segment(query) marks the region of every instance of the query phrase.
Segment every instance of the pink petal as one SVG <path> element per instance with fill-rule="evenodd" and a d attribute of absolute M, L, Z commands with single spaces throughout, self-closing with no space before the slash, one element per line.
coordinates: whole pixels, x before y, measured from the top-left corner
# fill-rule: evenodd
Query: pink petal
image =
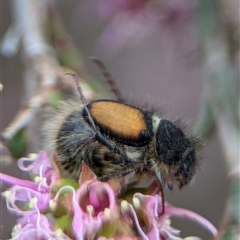
<path fill-rule="evenodd" d="M 38 186 L 37 184 L 30 181 L 26 180 L 19 179 L 5 174 L 4 173 L 0 173 L 0 178 L 1 180 L 11 184 L 13 185 L 17 185 L 23 187 L 29 188 L 30 189 L 38 191 L 36 190 L 38 190 Z"/>
<path fill-rule="evenodd" d="M 218 232 L 216 228 L 206 219 L 196 213 L 193 212 L 189 210 L 175 207 L 171 206 L 166 206 L 166 214 L 168 214 L 172 216 L 181 217 L 186 217 L 195 221 L 196 221 L 202 225 L 207 229 L 215 236 L 219 235 L 218 234 Z"/>

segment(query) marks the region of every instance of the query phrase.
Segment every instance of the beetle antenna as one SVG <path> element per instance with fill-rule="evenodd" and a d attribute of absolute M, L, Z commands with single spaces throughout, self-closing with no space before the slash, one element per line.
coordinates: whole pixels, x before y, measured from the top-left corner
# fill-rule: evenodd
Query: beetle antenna
<path fill-rule="evenodd" d="M 110 86 L 111 90 L 116 96 L 118 100 L 121 100 L 121 94 L 117 86 L 115 81 L 114 81 L 112 76 L 109 72 L 106 67 L 103 63 L 104 62 L 100 61 L 97 57 L 90 57 L 90 58 L 99 68 L 101 72 L 105 78 L 107 84 Z"/>
<path fill-rule="evenodd" d="M 78 93 L 79 91 L 80 98 L 83 104 L 83 106 L 87 114 L 90 125 L 93 127 L 95 134 L 95 139 L 107 147 L 123 157 L 127 162 L 131 162 L 131 160 L 124 151 L 117 147 L 112 143 L 105 138 L 97 128 L 86 105 L 87 105 L 87 103 L 82 91 L 82 89 L 78 81 L 77 75 L 74 73 L 67 73 L 63 75 L 71 75 L 75 80 L 77 87 Z"/>
<path fill-rule="evenodd" d="M 77 75 L 74 73 L 67 73 L 63 75 L 68 75 L 72 76 L 75 80 L 77 87 L 78 93 L 79 91 L 80 99 L 86 112 L 88 116 L 89 121 L 95 132 L 97 131 L 96 126 L 91 116 L 87 107 L 86 108 L 87 103 L 82 91 L 82 87 L 81 89 L 79 82 L 77 78 Z"/>

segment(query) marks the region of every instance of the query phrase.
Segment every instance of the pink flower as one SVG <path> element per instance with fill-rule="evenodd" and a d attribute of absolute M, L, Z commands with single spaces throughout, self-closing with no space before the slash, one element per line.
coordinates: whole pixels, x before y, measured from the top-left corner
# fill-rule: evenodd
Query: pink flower
<path fill-rule="evenodd" d="M 54 177 L 55 173 L 53 169 L 48 160 L 46 153 L 40 152 L 36 160 L 28 158 L 23 158 L 18 161 L 19 166 L 21 170 L 31 172 L 35 174 L 34 182 L 19 179 L 0 173 L 0 179 L 6 182 L 15 185 L 9 189 L 8 194 L 10 197 L 6 198 L 7 206 L 10 211 L 16 212 L 21 211 L 15 203 L 18 202 L 22 202 L 22 206 L 24 203 L 28 203 L 34 198 L 38 199 L 37 205 L 38 209 L 42 211 L 46 211 L 49 206 L 49 202 L 51 198 L 51 190 L 52 178 Z M 32 163 L 26 167 L 23 165 L 26 161 Z"/>
<path fill-rule="evenodd" d="M 111 55 L 116 54 L 123 47 L 127 44 L 136 45 L 146 39 L 154 33 L 158 31 L 162 31 L 163 28 L 168 28 L 177 27 L 181 29 L 189 25 L 195 4 L 192 0 L 170 0 L 166 1 L 162 0 L 114 0 L 116 1 L 108 0 L 87 0 L 85 3 L 85 7 L 81 6 L 81 9 L 85 9 L 85 11 L 89 11 L 93 9 L 99 14 L 99 20 L 109 18 L 110 22 L 99 38 L 97 43 L 97 47 L 99 50 L 104 49 L 104 53 Z"/>
<path fill-rule="evenodd" d="M 52 229 L 52 225 L 48 218 L 45 215 L 41 214 L 36 208 L 36 211 L 32 211 L 25 214 L 22 218 L 18 220 L 18 222 L 13 229 L 12 234 L 12 239 L 39 239 L 43 240 L 54 239 L 60 239 L 69 240 L 71 239 L 60 230 L 56 231 Z"/>
<path fill-rule="evenodd" d="M 79 184 L 70 179 L 62 179 L 59 175 L 58 171 L 53 168 L 45 152 L 40 152 L 37 158 L 26 158 L 20 159 L 18 163 L 20 168 L 24 171 L 28 171 L 35 181 L 21 180 L 1 173 L 0 178 L 5 182 L 12 184 L 13 186 L 2 194 L 5 197 L 8 209 L 19 217 L 15 226 L 12 231 L 12 239 L 75 239 L 79 240 L 83 239 L 96 239 L 100 240 L 111 239 L 144 239 L 148 240 L 167 239 L 182 239 L 179 237 L 180 231 L 171 227 L 169 217 L 172 216 L 187 217 L 196 220 L 210 231 L 216 237 L 217 231 L 208 221 L 196 214 L 188 210 L 173 207 L 166 204 L 165 209 L 165 214 L 162 216 L 162 199 L 158 194 L 154 195 L 144 195 L 140 193 L 136 193 L 132 196 L 127 195 L 120 199 L 119 194 L 123 180 L 119 179 L 107 183 L 98 181 L 95 175 L 87 166 L 83 161 L 82 166 L 82 172 L 79 178 Z M 132 197 L 132 204 L 124 200 Z M 26 166 L 26 162 L 31 163 Z"/>
<path fill-rule="evenodd" d="M 161 197 L 157 194 L 153 196 L 148 195 L 144 195 L 140 193 L 135 193 L 133 198 L 137 209 L 141 206 L 141 211 L 144 216 L 148 219 L 148 231 L 147 233 L 148 239 L 174 239 L 174 236 L 179 235 L 180 231 L 175 229 L 170 226 L 169 217 L 171 216 L 186 217 L 194 220 L 201 224 L 213 234 L 213 236 L 217 236 L 218 233 L 215 227 L 208 221 L 199 215 L 193 212 L 186 209 L 177 208 L 166 204 L 165 207 L 165 215 L 160 215 L 162 212 L 162 201 Z"/>
<path fill-rule="evenodd" d="M 108 221 L 110 215 L 115 215 L 117 211 L 117 206 L 115 200 L 116 196 L 113 190 L 108 183 L 104 183 L 99 181 L 93 180 L 86 180 L 76 192 L 73 197 L 73 202 L 74 214 L 72 226 L 78 240 L 83 231 L 85 236 L 90 239 L 94 238 L 97 233 L 101 228 L 104 222 Z M 91 172 L 85 164 L 83 164 L 83 172 Z"/>
<path fill-rule="evenodd" d="M 40 187 L 45 188 L 43 187 L 50 188 L 51 182 L 56 182 L 56 178 L 58 178 L 59 177 L 56 171 L 57 170 L 54 170 L 52 165 L 46 153 L 42 151 L 41 151 L 36 158 L 36 159 L 27 158 L 23 158 L 19 159 L 18 164 L 19 168 L 23 171 L 30 172 L 37 176 L 39 176 L 39 181 L 41 181 Z M 32 163 L 26 166 L 24 165 L 27 163 L 29 163 L 27 162 Z"/>

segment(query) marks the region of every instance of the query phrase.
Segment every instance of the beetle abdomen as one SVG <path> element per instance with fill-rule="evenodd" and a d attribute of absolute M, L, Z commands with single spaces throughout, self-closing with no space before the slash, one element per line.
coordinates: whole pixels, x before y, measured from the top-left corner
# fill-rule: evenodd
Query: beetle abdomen
<path fill-rule="evenodd" d="M 152 134 L 152 121 L 151 116 L 148 112 L 144 112 L 132 106 L 122 103 L 114 101 L 108 100 L 97 100 L 99 101 L 94 101 L 87 105 L 88 110 L 96 125 L 100 130 L 103 133 L 122 143 L 132 146 L 142 146 L 151 141 Z M 87 114 L 86 111 L 83 111 L 84 117 L 87 118 Z"/>

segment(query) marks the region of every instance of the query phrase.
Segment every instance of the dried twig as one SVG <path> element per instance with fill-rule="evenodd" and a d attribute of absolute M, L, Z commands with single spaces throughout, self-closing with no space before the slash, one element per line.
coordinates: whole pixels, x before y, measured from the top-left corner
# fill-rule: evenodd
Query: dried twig
<path fill-rule="evenodd" d="M 25 97 L 30 98 L 19 111 L 15 117 L 3 131 L 3 139 L 11 139 L 14 134 L 20 129 L 27 126 L 31 129 L 30 133 L 35 141 L 35 146 L 31 150 L 38 150 L 42 147 L 38 143 L 41 139 L 41 135 L 40 131 L 42 122 L 37 116 L 44 105 L 48 102 L 50 94 L 57 88 L 66 88 L 76 89 L 73 80 L 65 81 L 63 76 L 66 71 L 60 66 L 54 54 L 54 49 L 45 41 L 43 27 L 46 22 L 46 15 L 49 2 L 47 1 L 38 1 L 24 0 L 20 2 L 17 0 L 13 0 L 13 12 L 14 22 L 5 36 L 2 42 L 2 54 L 9 56 L 18 51 L 17 47 L 21 47 L 23 54 L 23 59 L 25 63 L 25 75 L 24 79 L 25 89 Z M 17 43 L 11 46 L 7 43 L 12 43 L 13 36 L 18 39 L 22 39 L 21 44 Z M 88 87 L 84 84 L 81 84 L 83 88 Z M 86 98 L 90 97 L 87 93 Z"/>

